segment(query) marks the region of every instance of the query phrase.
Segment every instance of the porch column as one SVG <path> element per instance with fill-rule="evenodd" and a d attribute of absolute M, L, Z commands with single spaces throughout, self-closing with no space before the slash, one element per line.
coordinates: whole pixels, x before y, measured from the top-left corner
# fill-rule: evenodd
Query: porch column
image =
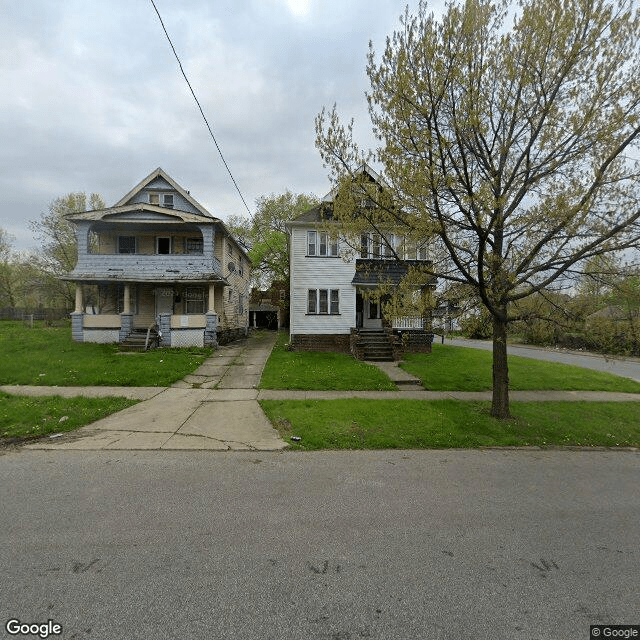
<path fill-rule="evenodd" d="M 212 283 L 209 284 L 208 307 L 208 313 L 215 313 L 215 285 Z"/>
<path fill-rule="evenodd" d="M 130 305 L 130 285 L 125 283 L 124 288 L 123 314 L 131 314 Z"/>
<path fill-rule="evenodd" d="M 83 286 L 79 283 L 76 284 L 75 299 L 75 313 L 83 313 Z"/>

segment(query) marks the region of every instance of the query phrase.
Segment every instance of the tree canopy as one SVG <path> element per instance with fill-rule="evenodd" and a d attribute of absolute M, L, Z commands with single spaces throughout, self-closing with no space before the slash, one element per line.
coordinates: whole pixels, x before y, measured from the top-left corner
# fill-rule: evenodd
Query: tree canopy
<path fill-rule="evenodd" d="M 523 0 L 514 6 L 505 1 L 469 0 L 449 3 L 440 19 L 429 13 L 424 1 L 413 16 L 407 9 L 379 60 L 371 45 L 366 69 L 372 88 L 367 95 L 369 111 L 378 146 L 375 150 L 361 150 L 353 139 L 353 122 L 344 126 L 335 106 L 317 116 L 317 146 L 336 183 L 348 178 L 363 161 L 380 164 L 393 202 L 376 202 L 388 224 L 402 225 L 419 234 L 437 239 L 435 246 L 442 252 L 436 268 L 440 278 L 469 285 L 491 316 L 493 335 L 493 416 L 509 418 L 507 348 L 508 323 L 518 318 L 519 301 L 554 286 L 595 256 L 636 246 L 640 241 L 640 167 L 637 156 L 640 127 L 640 18 L 632 0 Z M 376 193 L 365 193 L 375 202 Z"/>
<path fill-rule="evenodd" d="M 256 210 L 250 219 L 234 215 L 228 219 L 227 224 L 233 234 L 247 250 L 253 264 L 254 283 L 259 287 L 266 287 L 276 280 L 289 281 L 289 247 L 286 223 L 318 204 L 318 199 L 312 194 L 295 194 L 288 190 L 279 195 L 261 196 L 256 201 Z"/>
<path fill-rule="evenodd" d="M 55 199 L 49 204 L 48 211 L 42 213 L 40 219 L 34 221 L 30 221 L 29 226 L 35 237 L 41 244 L 41 250 L 35 260 L 43 280 L 40 284 L 40 288 L 46 288 L 51 292 L 65 300 L 68 307 L 73 308 L 75 297 L 75 285 L 70 282 L 60 280 L 60 276 L 72 271 L 77 262 L 77 245 L 74 226 L 64 217 L 68 214 L 105 208 L 105 202 L 99 194 L 94 193 L 89 196 L 83 192 L 69 194 Z"/>

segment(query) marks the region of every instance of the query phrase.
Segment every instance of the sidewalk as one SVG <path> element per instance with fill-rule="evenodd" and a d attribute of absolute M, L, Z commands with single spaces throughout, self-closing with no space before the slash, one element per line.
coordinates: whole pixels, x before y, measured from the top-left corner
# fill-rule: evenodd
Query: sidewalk
<path fill-rule="evenodd" d="M 276 338 L 275 333 L 262 333 L 220 348 L 193 373 L 170 388 L 126 388 L 1 387 L 4 392 L 26 395 L 50 395 L 100 397 L 114 395 L 144 400 L 138 404 L 75 431 L 24 446 L 33 449 L 70 450 L 116 450 L 120 449 L 279 450 L 288 446 L 273 428 L 257 402 L 257 385 Z"/>
<path fill-rule="evenodd" d="M 398 387 L 399 391 L 323 391 L 257 390 L 262 372 L 276 339 L 274 332 L 261 332 L 243 340 L 221 347 L 195 371 L 169 388 L 149 387 L 51 387 L 1 386 L 0 391 L 18 395 L 42 396 L 46 395 L 98 397 L 117 396 L 142 401 L 138 404 L 80 429 L 24 446 L 31 449 L 74 450 L 189 449 L 212 450 L 279 450 L 288 446 L 273 428 L 259 405 L 259 400 L 334 400 L 343 398 L 484 401 L 491 401 L 491 392 L 428 391 L 421 388 L 419 380 L 398 367 L 398 363 L 375 363 Z M 511 401 L 573 401 L 640 402 L 640 394 L 579 391 L 510 391 Z"/>

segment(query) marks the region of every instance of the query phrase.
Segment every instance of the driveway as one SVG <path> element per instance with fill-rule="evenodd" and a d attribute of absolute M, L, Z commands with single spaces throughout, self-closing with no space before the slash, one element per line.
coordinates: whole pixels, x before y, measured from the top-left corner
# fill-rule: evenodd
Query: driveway
<path fill-rule="evenodd" d="M 62 624 L 62 640 L 211 639 L 244 640 L 588 640 L 590 624 L 639 624 L 640 527 L 640 453 L 616 451 L 459 451 L 241 452 L 222 456 L 203 451 L 19 451 L 0 454 L 0 584 L 0 619 Z"/>
<path fill-rule="evenodd" d="M 561 349 L 545 348 L 523 345 L 516 345 L 508 344 L 508 354 L 578 366 L 629 378 L 640 382 L 640 359 L 577 352 Z M 492 341 L 455 338 L 451 339 L 445 338 L 445 344 L 488 350 L 492 350 Z M 436 335 L 435 340 L 439 341 L 440 337 Z"/>

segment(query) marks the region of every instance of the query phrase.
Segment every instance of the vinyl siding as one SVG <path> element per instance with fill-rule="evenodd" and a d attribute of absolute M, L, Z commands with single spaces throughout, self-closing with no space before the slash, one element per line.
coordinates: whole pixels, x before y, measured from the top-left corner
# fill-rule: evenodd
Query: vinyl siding
<path fill-rule="evenodd" d="M 341 257 L 306 257 L 306 245 L 307 231 L 314 227 L 303 228 L 293 227 L 291 234 L 291 287 L 290 334 L 347 334 L 355 324 L 355 288 L 351 283 L 355 273 L 355 261 L 345 262 Z M 308 289 L 339 289 L 339 315 L 321 314 L 307 314 Z"/>

